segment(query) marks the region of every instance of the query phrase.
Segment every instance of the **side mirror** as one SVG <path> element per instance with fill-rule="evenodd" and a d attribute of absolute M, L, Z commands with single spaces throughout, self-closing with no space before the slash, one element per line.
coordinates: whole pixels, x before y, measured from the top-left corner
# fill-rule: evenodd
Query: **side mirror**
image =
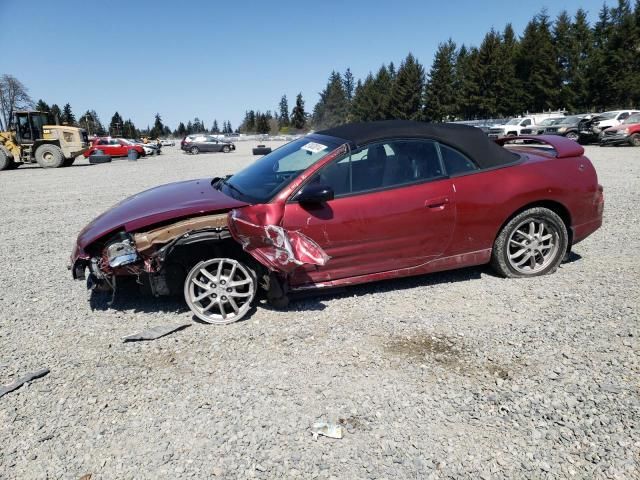
<path fill-rule="evenodd" d="M 295 198 L 300 204 L 320 204 L 334 199 L 334 192 L 332 188 L 326 185 L 314 184 L 308 184 L 302 188 Z"/>

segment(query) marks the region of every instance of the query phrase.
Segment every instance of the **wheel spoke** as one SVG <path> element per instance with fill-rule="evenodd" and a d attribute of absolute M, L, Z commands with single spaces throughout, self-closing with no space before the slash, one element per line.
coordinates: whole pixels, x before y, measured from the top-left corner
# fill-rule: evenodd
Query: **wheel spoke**
<path fill-rule="evenodd" d="M 227 314 L 225 310 L 223 302 L 222 303 L 219 299 L 218 302 L 218 303 L 221 315 L 224 321 L 227 317 Z"/>
<path fill-rule="evenodd" d="M 243 279 L 245 280 L 241 280 L 234 282 L 230 283 L 229 286 L 231 288 L 237 287 L 239 286 L 246 285 L 251 283 L 251 279 Z"/>
<path fill-rule="evenodd" d="M 533 271 L 534 270 L 536 265 L 536 261 L 535 254 L 532 254 L 530 258 L 530 267 Z"/>
<path fill-rule="evenodd" d="M 219 303 L 219 301 L 217 300 L 212 300 L 207 307 L 203 308 L 203 312 L 207 312 L 217 303 Z"/>
<path fill-rule="evenodd" d="M 529 224 L 529 231 L 528 233 L 529 237 L 533 237 L 535 234 L 535 224 L 532 220 Z"/>
<path fill-rule="evenodd" d="M 509 255 L 510 259 L 514 259 L 521 256 L 523 254 L 528 250 L 525 248 L 523 248 L 514 253 Z"/>
<path fill-rule="evenodd" d="M 233 278 L 237 268 L 237 264 L 235 263 L 233 263 L 231 271 L 228 277 L 228 281 L 231 282 L 232 282 Z"/>
<path fill-rule="evenodd" d="M 207 277 L 210 281 L 215 282 L 217 281 L 215 277 L 205 268 L 201 268 L 200 271 L 203 275 Z"/>
<path fill-rule="evenodd" d="M 544 232 L 545 226 L 544 222 L 541 222 L 540 225 L 538 235 L 541 236 L 542 236 L 543 232 Z"/>
<path fill-rule="evenodd" d="M 221 277 L 223 269 L 223 261 L 221 261 L 218 263 L 218 267 L 216 277 L 219 280 Z"/>
<path fill-rule="evenodd" d="M 209 286 L 205 284 L 194 278 L 192 281 L 195 285 L 201 288 L 201 289 L 208 290 Z"/>
<path fill-rule="evenodd" d="M 233 297 L 229 296 L 230 297 L 227 297 L 229 302 L 233 309 L 236 314 L 239 312 L 239 308 Z"/>
<path fill-rule="evenodd" d="M 518 242 L 512 238 L 511 237 L 510 242 L 518 246 L 523 248 L 525 247 L 525 243 L 523 242 Z"/>
<path fill-rule="evenodd" d="M 194 298 L 193 302 L 198 302 L 212 294 L 215 291 L 213 290 L 208 290 L 203 293 L 195 298 Z"/>
<path fill-rule="evenodd" d="M 521 267 L 523 265 L 528 261 L 531 256 L 531 253 L 527 252 L 520 261 L 519 260 L 516 264 L 517 267 Z"/>
<path fill-rule="evenodd" d="M 541 237 L 540 240 L 542 242 L 546 241 L 547 240 L 552 238 L 553 236 L 552 234 L 548 234 L 546 235 Z"/>
<path fill-rule="evenodd" d="M 250 297 L 252 294 L 252 292 L 240 292 L 234 291 L 228 294 L 229 297 L 243 298 Z"/>

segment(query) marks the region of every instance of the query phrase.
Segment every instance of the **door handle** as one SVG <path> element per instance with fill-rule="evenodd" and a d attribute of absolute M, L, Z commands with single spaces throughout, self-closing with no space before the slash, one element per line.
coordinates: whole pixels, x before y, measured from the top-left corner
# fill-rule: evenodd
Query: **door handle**
<path fill-rule="evenodd" d="M 440 209 L 445 207 L 449 202 L 449 198 L 447 197 L 440 197 L 431 199 L 425 201 L 425 207 L 432 209 L 440 208 Z"/>

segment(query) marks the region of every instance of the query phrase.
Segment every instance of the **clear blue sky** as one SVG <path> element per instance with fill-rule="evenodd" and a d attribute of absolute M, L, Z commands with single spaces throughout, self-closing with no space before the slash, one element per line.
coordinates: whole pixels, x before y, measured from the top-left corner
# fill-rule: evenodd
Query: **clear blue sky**
<path fill-rule="evenodd" d="M 489 28 L 502 29 L 509 21 L 519 35 L 529 19 L 546 6 L 552 19 L 564 7 L 572 14 L 580 7 L 588 11 L 590 22 L 595 21 L 603 0 L 526 1 L 512 0 L 452 0 L 441 2 L 420 0 L 370 1 L 363 0 L 273 1 L 239 1 L 189 0 L 182 3 L 139 0 L 0 0 L 0 43 L 3 47 L 0 73 L 12 73 L 27 86 L 34 100 L 41 98 L 50 103 L 71 104 L 77 117 L 88 108 L 95 109 L 105 124 L 116 110 L 125 118 L 131 118 L 139 128 L 153 123 L 153 116 L 157 111 L 170 127 L 198 116 L 209 128 L 215 118 L 220 123 L 228 118 L 236 128 L 247 109 L 275 110 L 282 94 L 287 94 L 291 108 L 296 94 L 301 91 L 308 111 L 312 109 L 332 69 L 343 71 L 349 66 L 358 79 L 390 60 L 398 65 L 410 50 L 429 70 L 437 44 L 451 37 L 457 44 L 478 45 Z"/>

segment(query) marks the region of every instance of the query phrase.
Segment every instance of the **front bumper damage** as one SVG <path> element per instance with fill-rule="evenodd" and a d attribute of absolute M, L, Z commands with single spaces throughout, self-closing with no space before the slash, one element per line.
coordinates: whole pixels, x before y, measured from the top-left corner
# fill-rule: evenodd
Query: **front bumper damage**
<path fill-rule="evenodd" d="M 600 140 L 600 145 L 618 145 L 630 143 L 630 134 L 624 134 L 608 135 L 605 133 Z"/>
<path fill-rule="evenodd" d="M 158 278 L 167 257 L 178 243 L 186 243 L 206 235 L 207 239 L 221 240 L 232 238 L 241 245 L 243 249 L 270 272 L 284 280 L 293 270 L 304 264 L 323 266 L 331 259 L 318 244 L 300 232 L 287 230 L 280 225 L 283 213 L 283 206 L 269 204 L 244 207 L 222 214 L 207 215 L 191 218 L 143 232 L 127 233 L 121 231 L 96 247 L 92 254 L 87 253 L 80 245 L 76 244 L 71 257 L 70 269 L 75 280 L 87 279 L 87 287 L 93 289 L 102 284 L 115 290 L 115 278 L 119 276 L 138 276 L 148 273 L 153 295 L 167 294 L 168 290 L 162 282 L 157 286 Z"/>

